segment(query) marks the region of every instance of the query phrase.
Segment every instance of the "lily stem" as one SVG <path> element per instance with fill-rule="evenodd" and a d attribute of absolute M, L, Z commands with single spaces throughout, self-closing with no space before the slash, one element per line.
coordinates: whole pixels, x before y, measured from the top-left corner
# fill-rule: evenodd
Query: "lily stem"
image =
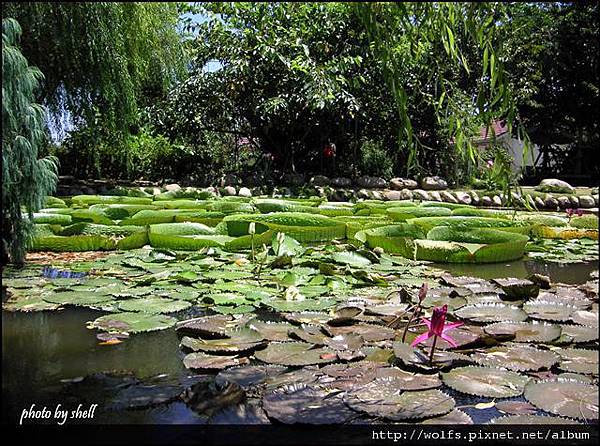
<path fill-rule="evenodd" d="M 415 317 L 420 311 L 420 305 L 416 305 L 415 309 L 411 315 L 405 327 L 402 337 L 402 342 L 405 342 L 405 339 L 409 328 L 412 322 Z"/>
<path fill-rule="evenodd" d="M 430 353 L 429 358 L 430 366 L 433 362 L 433 358 L 435 350 L 437 340 L 438 336 L 436 335 L 434 335 Z"/>

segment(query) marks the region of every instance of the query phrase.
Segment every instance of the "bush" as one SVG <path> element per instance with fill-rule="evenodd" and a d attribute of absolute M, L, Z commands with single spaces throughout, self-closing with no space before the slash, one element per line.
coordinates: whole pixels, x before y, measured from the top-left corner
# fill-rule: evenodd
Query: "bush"
<path fill-rule="evenodd" d="M 391 178 L 393 175 L 393 168 L 394 164 L 392 159 L 381 143 L 371 140 L 363 140 L 360 149 L 359 171 L 363 175 L 380 176 L 386 178 Z"/>

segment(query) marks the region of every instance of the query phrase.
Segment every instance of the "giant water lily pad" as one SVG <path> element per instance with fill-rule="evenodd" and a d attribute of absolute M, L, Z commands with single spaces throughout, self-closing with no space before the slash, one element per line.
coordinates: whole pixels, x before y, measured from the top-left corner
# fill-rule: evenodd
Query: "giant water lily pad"
<path fill-rule="evenodd" d="M 178 332 L 188 333 L 205 338 L 227 338 L 226 329 L 237 324 L 236 323 L 231 315 L 214 315 L 212 316 L 206 316 L 178 322 L 176 328 Z"/>
<path fill-rule="evenodd" d="M 347 335 L 351 334 L 361 336 L 365 342 L 376 342 L 386 340 L 394 339 L 396 334 L 394 330 L 390 328 L 382 326 L 367 324 L 356 324 L 356 325 L 336 327 L 327 327 L 326 330 L 333 336 Z"/>
<path fill-rule="evenodd" d="M 100 293 L 88 291 L 65 291 L 63 292 L 55 292 L 43 295 L 42 296 L 43 300 L 50 303 L 65 305 L 86 306 L 97 306 L 113 300 L 113 297 L 109 295 L 104 295 Z"/>
<path fill-rule="evenodd" d="M 426 418 L 448 413 L 454 409 L 455 405 L 454 399 L 448 395 L 438 390 L 431 390 L 404 392 L 397 388 L 396 383 L 392 380 L 375 380 L 358 389 L 345 394 L 344 400 L 348 406 L 359 412 L 364 412 L 370 415 L 397 421 L 401 420 Z"/>
<path fill-rule="evenodd" d="M 393 348 L 394 356 L 405 365 L 420 368 L 418 369 L 430 370 L 439 367 L 448 367 L 461 362 L 471 363 L 473 361 L 466 355 L 443 350 L 435 350 L 433 358 L 433 363 L 430 364 L 429 355 L 417 348 L 413 348 L 408 344 L 400 342 L 393 342 Z"/>
<path fill-rule="evenodd" d="M 448 414 L 438 417 L 431 418 L 423 421 L 422 424 L 439 425 L 468 425 L 473 424 L 473 420 L 469 415 L 462 411 L 457 409 L 455 409 Z"/>
<path fill-rule="evenodd" d="M 584 343 L 596 340 L 598 339 L 598 327 L 591 327 L 580 325 L 564 324 L 560 326 L 562 330 L 561 337 L 555 343 Z"/>
<path fill-rule="evenodd" d="M 2 309 L 8 311 L 21 311 L 25 312 L 48 311 L 60 308 L 60 304 L 51 303 L 44 300 L 38 296 L 18 296 L 2 304 Z"/>
<path fill-rule="evenodd" d="M 591 311 L 579 310 L 571 313 L 571 320 L 576 323 L 583 325 L 598 328 L 599 322 L 598 311 Z"/>
<path fill-rule="evenodd" d="M 544 369 L 548 369 L 559 361 L 559 356 L 550 351 L 541 350 L 533 347 L 515 344 L 510 344 L 497 347 L 490 348 L 482 352 L 475 353 L 472 357 L 478 363 L 485 366 L 494 367 L 500 367 L 516 371 L 526 371 Z"/>
<path fill-rule="evenodd" d="M 329 337 L 322 330 L 322 326 L 318 325 L 312 325 L 304 324 L 300 327 L 295 327 L 289 331 L 290 336 L 296 339 L 309 343 L 317 345 L 325 345 L 325 343 Z"/>
<path fill-rule="evenodd" d="M 157 297 L 146 297 L 148 298 L 131 299 L 120 302 L 118 306 L 120 310 L 124 311 L 139 312 L 158 314 L 163 313 L 161 314 L 174 313 L 189 308 L 192 303 L 181 300 L 174 300 Z"/>
<path fill-rule="evenodd" d="M 485 332 L 495 337 L 510 336 L 514 336 L 514 342 L 540 342 L 544 343 L 553 341 L 561 335 L 561 327 L 558 325 L 535 321 L 531 322 L 499 322 L 488 325 L 483 328 Z"/>
<path fill-rule="evenodd" d="M 560 425 L 579 424 L 577 421 L 565 418 L 542 415 L 511 415 L 495 418 L 490 420 L 490 424 L 524 425 L 541 425 L 556 424 Z"/>
<path fill-rule="evenodd" d="M 263 338 L 270 341 L 278 341 L 282 342 L 291 340 L 288 335 L 288 331 L 296 327 L 288 323 L 280 322 L 262 321 L 255 319 L 246 324 L 248 327 L 260 333 Z"/>
<path fill-rule="evenodd" d="M 332 362 L 337 359 L 335 352 L 328 348 L 314 348 L 312 344 L 297 342 L 288 342 L 284 343 L 272 343 L 268 345 L 266 349 L 256 352 L 254 356 L 261 361 L 272 364 L 277 364 L 291 366 L 301 366 L 315 364 L 323 364 Z"/>
<path fill-rule="evenodd" d="M 545 300 L 535 300 L 525 303 L 523 306 L 523 310 L 531 317 L 537 319 L 555 321 L 566 321 L 570 319 L 572 313 L 578 309 L 571 305 Z"/>
<path fill-rule="evenodd" d="M 267 393 L 263 396 L 263 407 L 269 417 L 286 424 L 342 424 L 357 415 L 344 404 L 341 394 L 337 393 L 330 393 L 318 387 L 299 385 L 287 385 Z"/>
<path fill-rule="evenodd" d="M 161 330 L 172 327 L 178 321 L 174 318 L 169 316 L 140 313 L 125 312 L 121 313 L 111 314 L 99 317 L 91 323 L 90 328 L 95 328 L 106 331 L 113 332 L 111 331 L 119 332 L 136 333 Z"/>
<path fill-rule="evenodd" d="M 324 312 L 305 311 L 301 312 L 297 312 L 287 313 L 283 315 L 285 319 L 291 322 L 299 324 L 322 324 L 326 323 L 331 319 L 331 315 Z"/>
<path fill-rule="evenodd" d="M 375 374 L 377 379 L 384 381 L 389 380 L 394 381 L 394 385 L 401 390 L 424 390 L 439 387 L 443 384 L 437 373 L 433 374 L 425 374 L 408 372 L 397 367 L 382 367 L 377 369 Z"/>
<path fill-rule="evenodd" d="M 230 338 L 222 339 L 212 339 L 208 340 L 191 338 L 192 337 L 184 336 L 181 341 L 181 345 L 194 351 L 200 351 L 220 353 L 241 353 L 250 351 L 263 346 L 266 344 L 263 340 L 263 336 L 259 333 L 250 329 L 242 329 L 235 332 Z"/>
<path fill-rule="evenodd" d="M 574 348 L 556 350 L 562 359 L 559 364 L 559 368 L 568 372 L 598 375 L 599 363 L 599 352 L 596 350 L 591 350 Z"/>
<path fill-rule="evenodd" d="M 522 310 L 515 306 L 511 306 L 503 304 L 495 304 L 480 304 L 464 306 L 455 311 L 455 315 L 458 317 L 471 320 L 475 322 L 488 322 L 511 321 L 521 322 L 527 318 L 527 314 Z"/>
<path fill-rule="evenodd" d="M 285 372 L 287 370 L 286 367 L 274 365 L 246 365 L 248 366 L 234 367 L 219 372 L 215 379 L 217 383 L 223 384 L 227 382 L 232 382 L 238 384 L 241 388 L 246 388 L 264 383 L 269 377 L 273 377 Z"/>
<path fill-rule="evenodd" d="M 291 300 L 286 300 L 272 299 L 274 300 L 264 301 L 263 304 L 277 311 L 284 312 L 299 312 L 312 310 L 313 311 L 323 310 L 332 307 L 337 303 L 333 300 L 317 299 Z"/>
<path fill-rule="evenodd" d="M 442 374 L 442 379 L 445 384 L 458 391 L 469 394 L 479 396 L 499 398 L 504 398 L 513 397 L 521 395 L 525 386 L 529 379 L 515 372 L 501 369 L 482 367 L 467 366 L 454 369 Z"/>
<path fill-rule="evenodd" d="M 199 352 L 194 352 L 185 356 L 183 362 L 186 368 L 191 369 L 223 369 L 229 367 L 243 365 L 249 363 L 249 359 L 243 357 L 218 355 L 210 355 Z"/>
<path fill-rule="evenodd" d="M 587 420 L 598 420 L 598 390 L 597 386 L 582 383 L 577 381 L 565 380 L 559 380 L 552 381 L 530 382 L 525 388 L 524 394 L 525 398 L 537 407 L 548 412 L 556 414 L 565 417 Z"/>

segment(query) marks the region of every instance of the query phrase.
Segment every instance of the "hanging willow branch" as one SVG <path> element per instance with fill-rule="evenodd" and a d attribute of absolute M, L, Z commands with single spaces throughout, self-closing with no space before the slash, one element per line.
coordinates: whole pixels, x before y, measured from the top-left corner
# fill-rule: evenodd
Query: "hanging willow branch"
<path fill-rule="evenodd" d="M 43 107 L 35 102 L 35 96 L 43 79 L 42 73 L 36 68 L 30 66 L 17 47 L 22 29 L 14 19 L 4 19 L 2 23 L 2 58 L 3 80 L 2 115 L 2 220 L 3 264 L 6 260 L 6 253 L 14 263 L 22 263 L 28 243 L 32 234 L 31 214 L 43 207 L 46 196 L 54 191 L 57 180 L 57 160 L 53 157 L 38 158 L 39 150 L 46 140 L 44 117 L 46 112 Z M 23 209 L 28 213 L 23 216 Z"/>

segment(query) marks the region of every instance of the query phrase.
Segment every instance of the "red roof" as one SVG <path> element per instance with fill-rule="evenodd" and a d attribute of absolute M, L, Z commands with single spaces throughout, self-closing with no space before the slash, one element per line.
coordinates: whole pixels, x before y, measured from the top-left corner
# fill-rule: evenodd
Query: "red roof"
<path fill-rule="evenodd" d="M 505 134 L 508 132 L 508 126 L 506 120 L 498 120 L 496 121 L 492 121 L 489 127 L 485 126 L 480 129 L 480 138 L 483 140 L 491 139 L 492 137 L 491 131 L 496 138 Z"/>

